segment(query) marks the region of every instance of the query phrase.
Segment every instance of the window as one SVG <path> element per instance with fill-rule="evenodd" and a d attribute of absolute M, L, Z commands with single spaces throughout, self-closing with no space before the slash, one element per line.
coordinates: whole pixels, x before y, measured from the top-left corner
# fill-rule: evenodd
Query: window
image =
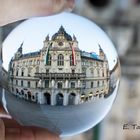
<path fill-rule="evenodd" d="M 93 88 L 93 82 L 91 82 L 91 88 Z"/>
<path fill-rule="evenodd" d="M 18 69 L 16 72 L 16 76 L 18 76 Z"/>
<path fill-rule="evenodd" d="M 21 86 L 23 86 L 23 81 L 21 81 Z"/>
<path fill-rule="evenodd" d="M 45 88 L 49 88 L 49 80 L 45 80 Z"/>
<path fill-rule="evenodd" d="M 16 80 L 16 84 L 18 87 L 18 80 Z"/>
<path fill-rule="evenodd" d="M 61 54 L 58 55 L 57 65 L 59 66 L 63 66 L 64 64 L 64 56 Z"/>
<path fill-rule="evenodd" d="M 14 92 L 14 87 L 12 87 L 12 92 Z"/>
<path fill-rule="evenodd" d="M 100 72 L 99 69 L 97 70 L 98 76 L 100 76 Z"/>
<path fill-rule="evenodd" d="M 29 65 L 32 65 L 32 60 L 30 60 L 29 63 Z"/>
<path fill-rule="evenodd" d="M 37 65 L 36 69 L 36 73 L 39 73 L 39 67 Z"/>
<path fill-rule="evenodd" d="M 86 81 L 83 81 L 82 83 L 82 87 L 85 88 L 86 88 Z"/>
<path fill-rule="evenodd" d="M 49 73 L 49 69 L 46 69 L 46 73 Z"/>
<path fill-rule="evenodd" d="M 97 87 L 101 86 L 100 85 L 100 82 L 98 80 L 97 82 Z"/>
<path fill-rule="evenodd" d="M 73 59 L 71 54 L 70 57 L 70 66 L 73 66 Z"/>
<path fill-rule="evenodd" d="M 19 92 L 19 90 L 17 88 L 16 91 L 17 95 Z"/>
<path fill-rule="evenodd" d="M 29 67 L 28 70 L 28 75 L 30 78 L 31 74 L 32 68 Z"/>
<path fill-rule="evenodd" d="M 75 72 L 75 70 L 72 70 L 72 74 L 76 73 Z"/>
<path fill-rule="evenodd" d="M 22 70 L 21 75 L 22 76 L 24 76 L 24 70 Z"/>
<path fill-rule="evenodd" d="M 102 71 L 102 77 L 104 77 L 104 71 Z"/>
<path fill-rule="evenodd" d="M 58 82 L 57 85 L 58 89 L 62 89 L 62 82 Z"/>
<path fill-rule="evenodd" d="M 75 82 L 71 82 L 71 88 L 75 88 Z"/>
<path fill-rule="evenodd" d="M 91 70 L 91 74 L 94 74 L 94 70 L 92 68 Z"/>
<path fill-rule="evenodd" d="M 28 88 L 30 88 L 30 81 L 28 81 Z"/>
<path fill-rule="evenodd" d="M 51 62 L 52 58 L 50 54 L 49 54 L 48 58 L 48 62 L 47 65 L 51 66 Z"/>
<path fill-rule="evenodd" d="M 86 68 L 83 68 L 82 71 L 85 75 L 86 73 Z"/>
<path fill-rule="evenodd" d="M 11 79 L 11 83 L 13 86 L 13 79 Z"/>
<path fill-rule="evenodd" d="M 36 84 L 36 89 L 38 86 L 38 82 L 34 83 Z"/>

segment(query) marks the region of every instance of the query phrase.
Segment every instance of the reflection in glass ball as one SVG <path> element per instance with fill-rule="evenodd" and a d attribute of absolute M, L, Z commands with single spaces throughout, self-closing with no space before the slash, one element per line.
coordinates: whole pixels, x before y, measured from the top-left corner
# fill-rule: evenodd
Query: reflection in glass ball
<path fill-rule="evenodd" d="M 78 134 L 94 126 L 103 119 L 110 109 L 116 96 L 119 82 L 120 68 L 118 57 L 114 48 L 111 42 L 101 29 L 93 23 L 86 19 L 73 14 L 66 13 L 62 13 L 54 16 L 35 18 L 26 21 L 21 24 L 14 30 L 12 32 L 3 43 L 3 68 L 8 75 L 4 78 L 8 82 L 4 82 L 3 99 L 6 103 L 6 107 L 10 114 L 14 118 L 23 125 L 44 127 L 48 129 L 63 136 Z"/>

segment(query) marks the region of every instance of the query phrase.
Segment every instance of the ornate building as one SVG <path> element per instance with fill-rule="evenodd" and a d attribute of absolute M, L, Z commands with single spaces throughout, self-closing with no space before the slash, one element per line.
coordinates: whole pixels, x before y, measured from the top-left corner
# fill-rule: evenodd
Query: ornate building
<path fill-rule="evenodd" d="M 99 44 L 99 56 L 95 53 L 90 53 L 82 51 L 78 48 L 78 42 L 75 36 L 72 37 L 66 32 L 62 25 L 58 32 L 53 35 L 50 40 L 49 34 L 45 39 L 43 48 L 37 52 L 25 54 L 22 53 L 22 49 L 23 43 L 17 51 L 14 56 L 11 60 L 9 66 L 10 88 L 12 93 L 26 100 L 28 100 L 42 104 L 55 105 L 73 105 L 80 104 L 86 102 L 92 101 L 98 98 L 104 98 L 105 95 L 108 94 L 109 88 L 109 82 L 110 76 L 108 62 L 104 53 L 102 49 Z"/>

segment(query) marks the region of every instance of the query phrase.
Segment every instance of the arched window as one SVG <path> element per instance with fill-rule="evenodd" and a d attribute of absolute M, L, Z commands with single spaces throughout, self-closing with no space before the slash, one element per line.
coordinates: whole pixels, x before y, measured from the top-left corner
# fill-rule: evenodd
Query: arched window
<path fill-rule="evenodd" d="M 58 55 L 57 65 L 59 66 L 63 66 L 64 64 L 64 56 L 61 54 Z"/>
<path fill-rule="evenodd" d="M 70 66 L 73 66 L 73 59 L 71 54 L 70 57 Z"/>
<path fill-rule="evenodd" d="M 92 75 L 94 74 L 94 70 L 92 69 L 90 70 Z"/>
<path fill-rule="evenodd" d="M 30 88 L 30 81 L 28 81 L 28 88 Z"/>
<path fill-rule="evenodd" d="M 16 80 L 16 84 L 18 87 L 18 80 Z"/>
<path fill-rule="evenodd" d="M 24 70 L 22 68 L 21 75 L 22 76 L 24 76 Z"/>
<path fill-rule="evenodd" d="M 86 73 L 86 68 L 83 68 L 82 71 L 85 75 Z"/>
<path fill-rule="evenodd" d="M 91 87 L 92 89 L 94 85 L 93 84 L 93 80 L 91 83 Z"/>
<path fill-rule="evenodd" d="M 49 80 L 45 80 L 45 88 L 49 88 Z"/>
<path fill-rule="evenodd" d="M 75 82 L 71 82 L 71 88 L 75 88 Z"/>
<path fill-rule="evenodd" d="M 58 89 L 62 89 L 62 85 L 63 87 L 62 82 L 58 82 L 57 85 Z"/>
<path fill-rule="evenodd" d="M 19 92 L 19 90 L 17 88 L 16 91 L 17 95 Z"/>
<path fill-rule="evenodd" d="M 30 77 L 32 72 L 32 68 L 30 66 L 28 69 L 28 77 Z"/>
<path fill-rule="evenodd" d="M 37 65 L 36 69 L 36 73 L 39 73 L 39 67 Z"/>
<path fill-rule="evenodd" d="M 38 82 L 37 81 L 35 83 L 37 89 L 38 85 Z"/>
<path fill-rule="evenodd" d="M 18 68 L 16 71 L 16 76 L 18 76 Z"/>
<path fill-rule="evenodd" d="M 50 54 L 49 54 L 48 58 L 48 62 L 47 65 L 51 66 L 51 62 L 52 58 Z"/>
<path fill-rule="evenodd" d="M 23 81 L 21 81 L 21 86 L 23 86 Z"/>
<path fill-rule="evenodd" d="M 100 85 L 100 82 L 98 80 L 97 82 L 97 87 L 101 86 Z"/>

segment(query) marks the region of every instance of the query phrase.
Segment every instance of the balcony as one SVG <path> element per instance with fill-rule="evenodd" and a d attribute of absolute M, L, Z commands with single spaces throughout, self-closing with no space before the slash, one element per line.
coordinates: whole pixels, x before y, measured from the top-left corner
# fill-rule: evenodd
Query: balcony
<path fill-rule="evenodd" d="M 83 73 L 35 73 L 35 76 L 33 77 L 37 78 L 50 79 L 52 78 L 57 79 L 75 79 L 84 78 L 87 76 Z"/>

